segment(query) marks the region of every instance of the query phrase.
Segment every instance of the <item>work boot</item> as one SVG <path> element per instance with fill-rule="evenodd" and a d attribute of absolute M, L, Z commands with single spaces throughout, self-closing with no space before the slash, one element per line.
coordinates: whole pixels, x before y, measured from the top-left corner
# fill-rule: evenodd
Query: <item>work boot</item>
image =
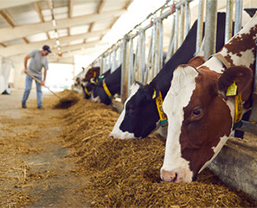
<path fill-rule="evenodd" d="M 45 106 L 42 105 L 38 106 L 38 109 L 44 109 L 44 107 Z"/>
<path fill-rule="evenodd" d="M 25 103 L 22 103 L 22 108 L 27 108 L 27 107 Z"/>

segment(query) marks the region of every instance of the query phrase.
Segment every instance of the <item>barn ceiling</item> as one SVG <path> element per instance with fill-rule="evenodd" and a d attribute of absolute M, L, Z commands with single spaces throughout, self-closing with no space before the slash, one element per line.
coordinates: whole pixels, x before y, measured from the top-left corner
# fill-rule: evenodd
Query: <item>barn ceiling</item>
<path fill-rule="evenodd" d="M 102 41 L 103 36 L 109 31 L 122 14 L 126 13 L 128 7 L 134 0 L 45 0 L 0 0 L 0 55 L 4 57 L 10 58 L 24 55 L 36 48 L 40 49 L 43 45 L 48 44 L 52 49 L 53 54 L 49 56 L 50 62 L 68 62 L 72 58 L 74 54 L 86 54 L 90 53 L 90 49 L 95 50 L 96 45 L 100 49 L 104 50 L 108 48 L 108 44 Z"/>

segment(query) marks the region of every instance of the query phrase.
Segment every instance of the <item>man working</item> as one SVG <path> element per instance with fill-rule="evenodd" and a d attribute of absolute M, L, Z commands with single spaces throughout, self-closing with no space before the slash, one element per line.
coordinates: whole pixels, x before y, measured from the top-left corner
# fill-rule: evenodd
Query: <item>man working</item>
<path fill-rule="evenodd" d="M 46 77 L 48 68 L 48 59 L 47 55 L 51 52 L 50 47 L 46 45 L 44 45 L 42 49 L 43 50 L 34 50 L 29 53 L 30 54 L 26 56 L 24 60 L 25 72 L 27 75 L 26 74 L 25 89 L 24 94 L 22 100 L 22 108 L 26 108 L 26 102 L 29 96 L 32 85 L 33 78 L 31 78 L 28 74 L 32 75 L 33 76 L 40 81 L 41 81 L 41 83 L 35 82 L 36 83 L 37 97 L 37 105 L 39 109 L 43 108 L 42 99 L 42 94 L 41 85 L 44 86 L 45 84 Z M 43 81 L 42 79 L 42 67 L 44 67 L 44 72 Z M 29 65 L 27 69 L 27 63 L 30 58 L 31 58 L 30 64 Z"/>

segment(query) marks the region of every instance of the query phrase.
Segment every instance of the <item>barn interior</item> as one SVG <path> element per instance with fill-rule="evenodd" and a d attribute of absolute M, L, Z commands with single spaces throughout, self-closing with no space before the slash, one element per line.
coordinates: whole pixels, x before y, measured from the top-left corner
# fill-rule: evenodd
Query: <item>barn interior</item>
<path fill-rule="evenodd" d="M 164 155 L 166 138 L 154 132 L 142 139 L 110 139 L 109 136 L 123 109 L 124 104 L 130 93 L 130 87 L 135 80 L 147 85 L 154 78 L 183 42 L 194 21 L 201 17 L 204 22 L 213 13 L 222 12 L 231 15 L 231 19 L 238 22 L 238 30 L 228 32 L 227 41 L 245 25 L 250 21 L 252 14 L 247 13 L 246 9 L 257 9 L 257 0 L 218 0 L 214 2 L 210 0 L 90 0 L 22 0 L 16 1 L 0 0 L 0 153 L 0 207 L 7 207 L 170 207 L 257 207 L 257 201 L 257 153 L 257 128 L 256 107 L 252 107 L 251 122 L 246 122 L 240 127 L 245 133 L 244 139 L 231 137 L 214 161 L 204 170 L 194 182 L 178 184 L 161 181 L 159 174 Z M 43 45 L 50 46 L 52 53 L 48 53 L 49 67 L 45 84 L 42 88 L 44 109 L 37 109 L 36 86 L 33 82 L 26 109 L 22 108 L 21 102 L 25 87 L 24 58 L 34 49 L 42 50 Z M 92 99 L 86 99 L 82 81 L 91 67 L 99 67 L 101 75 L 109 70 L 112 74 L 120 65 L 124 66 L 121 72 L 121 92 L 112 96 L 112 104 L 97 103 Z M 195 40 L 196 50 L 194 55 L 201 55 L 207 58 L 213 53 L 213 47 L 209 49 L 207 42 Z M 210 44 L 215 44 L 215 37 Z"/>

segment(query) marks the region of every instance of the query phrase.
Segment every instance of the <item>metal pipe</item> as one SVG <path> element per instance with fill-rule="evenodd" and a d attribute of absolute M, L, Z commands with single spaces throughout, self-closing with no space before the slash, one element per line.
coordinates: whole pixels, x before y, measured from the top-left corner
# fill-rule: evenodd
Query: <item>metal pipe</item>
<path fill-rule="evenodd" d="M 180 26 L 179 30 L 180 28 L 179 35 L 180 33 L 179 37 L 179 41 L 178 48 L 182 45 L 184 38 L 184 27 L 185 23 L 184 12 L 184 5 L 181 5 L 180 10 Z"/>
<path fill-rule="evenodd" d="M 133 40 L 134 39 L 130 38 L 129 43 L 129 65 L 128 80 L 128 86 L 130 86 L 133 82 L 134 80 L 134 67 L 133 62 L 134 64 L 133 51 Z M 128 88 L 128 96 L 129 94 L 129 87 Z"/>
<path fill-rule="evenodd" d="M 145 31 L 141 31 L 141 42 L 142 46 L 141 51 L 142 56 L 141 69 L 141 80 L 140 80 L 143 84 L 145 81 L 144 77 L 146 67 L 145 64 Z"/>
<path fill-rule="evenodd" d="M 253 103 L 252 106 L 252 111 L 250 117 L 250 119 L 249 120 L 253 122 L 257 122 L 257 75 L 255 72 L 254 82 L 254 86 L 252 96 Z M 257 48 L 257 40 L 255 40 L 256 50 Z M 256 60 L 255 67 L 257 70 L 257 62 Z M 254 58 L 257 58 L 257 54 L 256 52 L 256 57 Z"/>
<path fill-rule="evenodd" d="M 159 26 L 159 52 L 158 54 L 159 58 L 158 71 L 157 69 L 158 73 L 159 73 L 163 65 L 163 23 L 161 19 L 160 18 L 158 22 Z"/>
<path fill-rule="evenodd" d="M 227 0 L 226 13 L 226 19 L 225 34 L 225 43 L 229 42 L 228 41 L 232 36 L 232 27 L 233 17 L 232 19 L 233 13 L 233 0 Z"/>
<path fill-rule="evenodd" d="M 126 34 L 123 38 L 123 43 L 122 41 L 123 46 L 123 50 L 122 55 L 123 53 L 122 60 L 122 65 L 121 82 L 121 98 L 123 103 L 124 103 L 128 95 L 127 93 L 128 91 L 128 41 L 128 37 Z"/>
<path fill-rule="evenodd" d="M 176 30 L 174 37 L 174 47 L 176 51 L 178 47 L 178 28 L 179 30 L 178 26 L 179 22 L 179 17 L 178 19 L 179 13 L 178 15 L 179 11 L 177 7 L 176 9 L 175 18 L 175 32 Z"/>
<path fill-rule="evenodd" d="M 198 11 L 198 16 L 197 27 L 197 31 L 196 48 L 196 54 L 197 56 L 200 51 L 200 48 L 202 44 L 203 28 L 203 21 L 204 5 L 203 0 L 199 0 Z"/>
<path fill-rule="evenodd" d="M 205 39 L 204 54 L 205 60 L 208 60 L 209 56 L 215 52 L 216 44 L 216 39 L 217 15 L 217 1 L 209 0 L 207 0 L 206 11 L 207 13 L 208 11 L 208 15 L 206 15 L 205 28 Z"/>
<path fill-rule="evenodd" d="M 186 21 L 185 36 L 187 36 L 187 35 L 190 30 L 191 21 L 190 14 L 190 9 L 189 4 L 187 1 L 185 4 L 185 9 Z"/>
<path fill-rule="evenodd" d="M 175 19 L 173 16 L 173 19 L 171 29 L 170 38 L 169 43 L 168 50 L 165 62 L 166 62 L 171 58 L 172 54 L 173 45 L 174 33 L 175 23 Z"/>
<path fill-rule="evenodd" d="M 242 20 L 242 10 L 243 0 L 236 0 L 235 16 L 235 21 L 234 34 L 236 34 L 241 30 Z"/>

